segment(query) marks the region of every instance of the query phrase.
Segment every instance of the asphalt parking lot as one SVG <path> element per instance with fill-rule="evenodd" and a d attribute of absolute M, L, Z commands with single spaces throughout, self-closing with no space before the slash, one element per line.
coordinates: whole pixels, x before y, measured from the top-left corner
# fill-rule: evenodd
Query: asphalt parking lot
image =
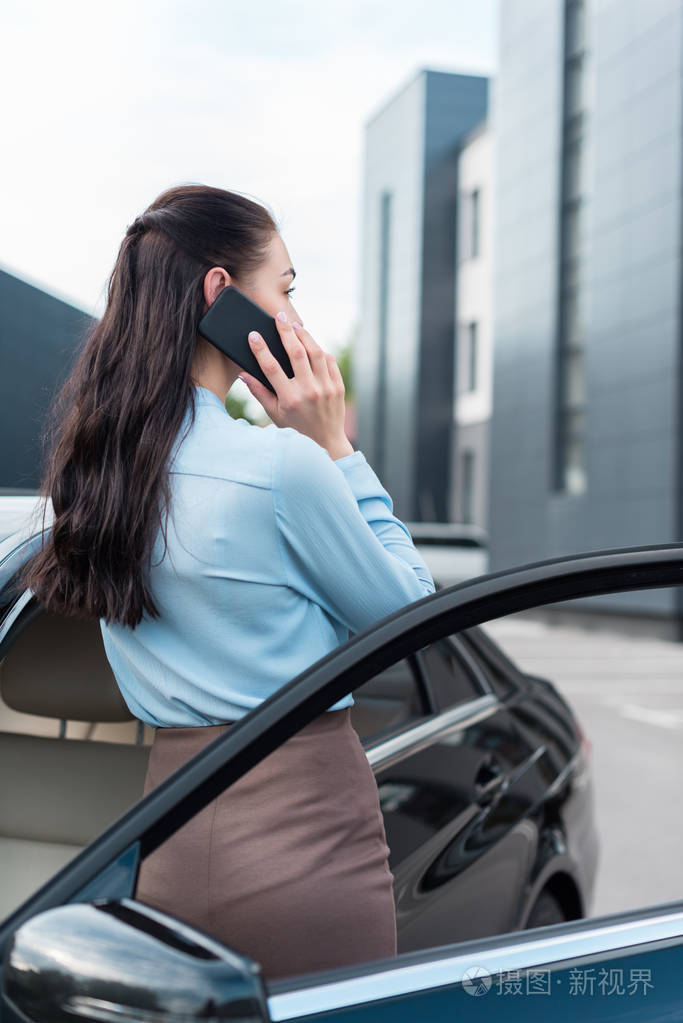
<path fill-rule="evenodd" d="M 683 878 L 680 867 L 683 842 L 683 816 L 680 809 L 683 774 L 683 643 L 600 631 L 565 625 L 550 625 L 517 615 L 486 624 L 486 630 L 522 669 L 550 679 L 569 700 L 593 746 L 596 810 L 601 841 L 601 857 L 591 915 L 600 915 L 644 906 L 683 900 Z"/>

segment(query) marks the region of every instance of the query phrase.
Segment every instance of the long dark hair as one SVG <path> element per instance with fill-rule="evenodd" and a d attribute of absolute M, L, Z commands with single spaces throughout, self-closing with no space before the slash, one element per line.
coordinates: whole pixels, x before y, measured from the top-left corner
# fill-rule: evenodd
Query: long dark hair
<path fill-rule="evenodd" d="M 128 228 L 109 279 L 105 313 L 83 340 L 73 368 L 56 396 L 43 439 L 43 470 L 40 494 L 52 499 L 54 518 L 51 531 L 21 570 L 19 585 L 30 589 L 46 610 L 75 618 L 100 618 L 135 628 L 145 614 L 160 616 L 145 580 L 156 536 L 164 525 L 171 500 L 167 461 L 189 404 L 191 426 L 196 415 L 191 370 L 198 341 L 197 325 L 206 306 L 203 291 L 204 276 L 212 266 L 221 266 L 243 285 L 263 261 L 277 226 L 273 217 L 262 205 L 238 193 L 202 185 L 184 185 L 164 190 Z"/>

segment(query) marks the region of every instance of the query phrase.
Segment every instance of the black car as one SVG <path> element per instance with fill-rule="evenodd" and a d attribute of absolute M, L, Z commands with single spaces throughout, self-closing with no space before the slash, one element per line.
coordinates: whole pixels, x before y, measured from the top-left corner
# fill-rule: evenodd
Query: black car
<path fill-rule="evenodd" d="M 580 961 L 606 961 L 627 947 L 634 956 L 655 934 L 663 951 L 681 934 L 681 912 L 637 913 L 588 920 L 599 849 L 593 815 L 589 745 L 567 703 L 548 681 L 520 672 L 479 626 L 489 620 L 530 607 L 601 593 L 675 584 L 683 567 L 682 544 L 580 554 L 484 576 L 438 591 L 396 612 L 328 654 L 261 704 L 141 800 L 148 748 L 143 742 L 114 742 L 1 732 L 3 778 L 2 839 L 4 864 L 22 877 L 32 872 L 30 889 L 0 927 L 5 1013 L 17 1020 L 19 1004 L 31 1019 L 172 1019 L 212 1015 L 219 993 L 225 1018 L 284 1019 L 345 1009 L 349 1019 L 383 1012 L 388 997 L 414 1019 L 429 1010 L 436 1019 L 469 1010 L 466 962 L 490 977 L 492 964 L 527 970 L 546 963 L 556 974 Z M 348 691 L 354 692 L 353 719 L 376 775 L 395 882 L 399 956 L 369 964 L 266 983 L 251 960 L 200 931 L 132 899 L 139 862 L 228 785 Z M 12 589 L 16 570 L 37 541 L 34 535 L 17 548 L 15 535 L 0 546 L 0 684 L 5 703 L 16 711 L 93 722 L 130 720 L 103 654 L 98 623 L 58 619 L 43 612 L 30 593 Z M 174 961 L 193 981 L 178 991 L 169 981 Z M 135 963 L 156 963 L 153 981 Z M 111 981 L 126 960 L 125 983 Z M 47 854 L 41 863 L 32 854 L 37 845 Z"/>

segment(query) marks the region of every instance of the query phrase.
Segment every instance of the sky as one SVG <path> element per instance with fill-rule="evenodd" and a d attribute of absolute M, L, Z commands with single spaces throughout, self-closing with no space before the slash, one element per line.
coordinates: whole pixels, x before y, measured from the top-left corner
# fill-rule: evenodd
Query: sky
<path fill-rule="evenodd" d="M 107 281 L 127 226 L 162 190 L 180 183 L 203 183 L 234 190 L 262 202 L 274 213 L 297 272 L 293 302 L 317 342 L 334 353 L 348 341 L 357 322 L 360 293 L 361 185 L 365 125 L 421 68 L 494 76 L 498 59 L 498 0 L 429 0 L 401 4 L 367 0 L 294 0 L 280 4 L 272 0 L 119 0 L 107 4 L 93 0 L 4 0 L 0 17 L 0 81 L 3 97 L 0 184 L 0 267 L 97 317 L 104 311 Z"/>

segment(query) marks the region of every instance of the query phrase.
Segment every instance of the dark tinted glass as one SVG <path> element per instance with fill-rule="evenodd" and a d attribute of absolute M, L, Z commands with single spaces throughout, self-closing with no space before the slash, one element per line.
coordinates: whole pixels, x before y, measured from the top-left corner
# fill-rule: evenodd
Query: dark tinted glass
<path fill-rule="evenodd" d="M 440 711 L 474 699 L 482 695 L 484 690 L 462 656 L 448 639 L 440 640 L 421 651 L 419 656 L 427 674 L 429 686 Z"/>
<path fill-rule="evenodd" d="M 511 677 L 515 668 L 500 648 L 483 629 L 475 628 L 460 634 L 460 639 L 465 645 L 468 651 L 476 661 L 487 681 L 497 696 L 504 698 L 517 691 L 517 687 Z"/>
<path fill-rule="evenodd" d="M 423 715 L 423 702 L 421 698 L 418 681 L 409 660 L 403 659 L 369 680 L 353 691 L 354 704 L 351 708 L 351 722 L 362 739 L 377 733 L 398 728 L 402 725 Z"/>

